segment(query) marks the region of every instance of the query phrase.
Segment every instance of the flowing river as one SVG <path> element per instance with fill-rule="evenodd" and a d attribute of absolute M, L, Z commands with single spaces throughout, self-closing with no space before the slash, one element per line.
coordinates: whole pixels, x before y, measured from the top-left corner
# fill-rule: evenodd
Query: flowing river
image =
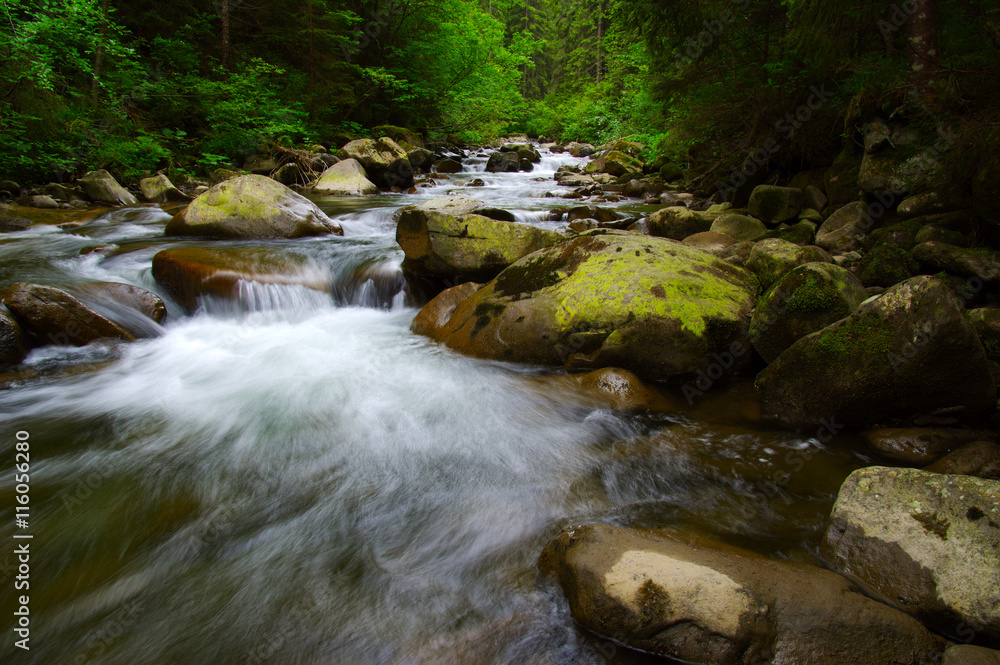
<path fill-rule="evenodd" d="M 719 388 L 689 406 L 678 390 L 665 395 L 676 407 L 659 414 L 615 412 L 569 386 L 556 371 L 464 358 L 408 331 L 417 308 L 405 292 L 392 214 L 402 206 L 456 193 L 511 211 L 523 222 L 559 230 L 565 223 L 543 221 L 551 208 L 572 203 L 545 197 L 558 165 L 584 161 L 547 153 L 534 173 L 487 174 L 484 154 L 465 161 L 466 172 L 419 194 L 316 200 L 344 228 L 345 236 L 263 243 L 179 240 L 162 235 L 171 212 L 148 206 L 114 210 L 71 229 L 43 226 L 0 236 L 0 288 L 24 280 L 66 288 L 94 281 L 126 282 L 156 292 L 168 302 L 169 318 L 138 343 L 38 348 L 27 359 L 27 372 L 0 393 L 3 433 L 0 484 L 3 663 L 175 665 L 269 663 L 310 665 L 651 662 L 576 628 L 559 593 L 538 576 L 535 563 L 543 546 L 565 526 L 592 521 L 695 531 L 779 557 L 813 561 L 837 488 L 850 471 L 868 463 L 851 437 L 821 442 L 815 432 L 787 432 L 763 422 L 749 381 Z M 294 286 L 243 284 L 241 302 L 206 300 L 189 316 L 152 280 L 151 259 L 161 249 L 184 246 L 261 247 L 331 285 L 328 293 Z M 31 651 L 14 648 L 15 517 L 14 432 L 31 433 Z M 483 178 L 486 187 L 462 187 L 472 178 Z M 96 245 L 116 245 L 103 252 L 80 252 Z"/>

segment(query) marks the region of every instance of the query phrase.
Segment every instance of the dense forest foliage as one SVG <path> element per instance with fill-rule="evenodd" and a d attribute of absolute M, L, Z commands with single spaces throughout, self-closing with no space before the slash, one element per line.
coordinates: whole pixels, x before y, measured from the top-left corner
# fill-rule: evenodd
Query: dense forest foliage
<path fill-rule="evenodd" d="M 28 180 L 61 179 L 101 166 L 128 180 L 162 168 L 198 173 L 230 163 L 268 143 L 338 143 L 384 124 L 406 126 L 436 140 L 479 143 L 513 131 L 558 140 L 603 141 L 627 136 L 688 166 L 698 167 L 706 183 L 762 145 L 789 146 L 777 158 L 829 164 L 858 120 L 870 112 L 956 119 L 973 130 L 974 148 L 1000 142 L 1000 5 L 990 0 L 708 0 L 307 0 L 292 4 L 253 0 L 3 0 L 0 46 L 0 175 Z"/>

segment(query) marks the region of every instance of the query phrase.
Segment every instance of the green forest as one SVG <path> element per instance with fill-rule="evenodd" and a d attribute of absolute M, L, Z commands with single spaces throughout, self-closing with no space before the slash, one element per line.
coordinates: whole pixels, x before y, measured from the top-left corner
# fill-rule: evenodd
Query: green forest
<path fill-rule="evenodd" d="M 932 123 L 959 122 L 970 144 L 950 152 L 950 159 L 982 161 L 1000 138 L 1000 5 L 986 0 L 771 0 L 655 1 L 645 0 L 310 0 L 292 5 L 256 0 L 133 0 L 3 0 L 3 25 L 0 34 L 0 176 L 31 182 L 68 179 L 98 167 L 129 181 L 163 169 L 194 175 L 235 163 L 264 145 L 340 144 L 386 124 L 410 128 L 439 143 L 480 144 L 514 132 L 557 141 L 579 140 L 598 143 L 624 137 L 645 145 L 647 161 L 663 155 L 688 168 L 688 183 L 703 189 L 765 147 L 769 171 L 830 164 L 861 119 L 872 113 Z M 915 49 L 914 35 L 922 31 L 928 39 Z"/>

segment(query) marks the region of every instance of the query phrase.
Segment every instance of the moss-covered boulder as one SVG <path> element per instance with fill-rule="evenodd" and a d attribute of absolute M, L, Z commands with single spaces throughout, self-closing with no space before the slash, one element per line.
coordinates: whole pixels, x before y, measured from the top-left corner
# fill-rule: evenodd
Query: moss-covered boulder
<path fill-rule="evenodd" d="M 983 441 L 970 442 L 949 453 L 923 469 L 935 473 L 965 475 L 994 480 L 1000 480 L 1000 445 L 993 441 Z"/>
<path fill-rule="evenodd" d="M 749 216 L 731 213 L 720 215 L 712 224 L 709 231 L 728 235 L 737 240 L 757 240 L 767 233 L 767 229 L 762 222 Z"/>
<path fill-rule="evenodd" d="M 762 289 L 768 289 L 780 278 L 798 266 L 814 262 L 832 263 L 832 257 L 820 248 L 813 246 L 801 246 L 786 240 L 773 238 L 760 241 L 754 244 L 746 263 L 746 267 L 754 273 L 760 281 Z"/>
<path fill-rule="evenodd" d="M 591 144 L 587 143 L 571 142 L 565 146 L 565 150 L 574 157 L 588 157 L 592 155 L 596 152 L 596 148 Z"/>
<path fill-rule="evenodd" d="M 379 194 L 379 188 L 368 179 L 365 169 L 357 160 L 350 158 L 338 162 L 325 170 L 318 179 L 309 185 L 307 189 L 308 193 L 319 196 L 358 196 Z"/>
<path fill-rule="evenodd" d="M 492 173 L 507 173 L 505 172 L 515 173 L 520 170 L 520 159 L 515 152 L 493 152 L 488 159 L 485 171 Z"/>
<path fill-rule="evenodd" d="M 768 231 L 758 239 L 764 239 L 775 238 L 783 240 L 799 245 L 809 245 L 814 242 L 817 225 L 816 223 L 802 219 L 791 225 L 782 225 L 779 227 Z"/>
<path fill-rule="evenodd" d="M 585 166 L 584 172 L 587 174 L 602 173 L 607 173 L 617 177 L 630 173 L 642 173 L 642 162 L 622 152 L 611 150 L 613 151 L 604 152 Z"/>
<path fill-rule="evenodd" d="M 521 257 L 564 240 L 561 234 L 524 224 L 494 220 L 484 216 L 472 214 L 457 216 L 410 207 L 403 210 L 398 217 L 396 240 L 405 253 L 403 268 L 409 274 L 457 282 L 490 280 Z"/>
<path fill-rule="evenodd" d="M 889 287 L 906 280 L 913 276 L 919 269 L 918 265 L 904 249 L 888 243 L 879 243 L 867 251 L 858 266 L 858 274 L 865 286 L 874 286 Z"/>
<path fill-rule="evenodd" d="M 436 212 L 457 217 L 476 213 L 486 207 L 486 204 L 480 200 L 467 197 L 455 196 L 457 197 L 444 197 L 430 200 L 423 202 L 416 207 L 419 209 L 428 212 Z"/>
<path fill-rule="evenodd" d="M 858 181 L 860 188 L 867 193 L 893 192 L 891 193 L 917 192 L 935 188 L 945 183 L 946 174 L 940 161 L 932 150 L 916 151 L 910 148 L 904 150 L 893 149 L 865 155 L 860 166 Z"/>
<path fill-rule="evenodd" d="M 1000 647 L 1000 546 L 1000 482 L 960 475 L 946 475 L 911 469 L 871 467 L 857 470 L 844 482 L 838 495 L 822 547 L 822 555 L 839 570 L 862 582 L 882 597 L 946 635 L 956 636 L 969 629 L 978 643 Z"/>
<path fill-rule="evenodd" d="M 190 201 L 191 199 L 177 188 L 168 178 L 166 175 L 160 174 L 159 175 L 141 180 L 139 186 L 143 196 L 147 201 L 160 204 L 177 201 Z"/>
<path fill-rule="evenodd" d="M 997 390 L 982 346 L 959 301 L 943 281 L 927 276 L 910 279 L 863 303 L 852 315 L 798 340 L 757 376 L 756 385 L 764 410 L 794 423 L 817 423 L 830 419 L 844 425 L 863 425 L 894 420 L 906 420 L 940 411 L 973 417 L 994 408 Z"/>
<path fill-rule="evenodd" d="M 935 224 L 929 224 L 919 229 L 914 239 L 914 244 L 921 244 L 925 242 L 937 242 L 958 247 L 965 248 L 969 247 L 970 243 L 969 239 L 966 234 L 956 230 Z"/>
<path fill-rule="evenodd" d="M 420 134 L 412 130 L 394 125 L 382 125 L 372 128 L 372 135 L 387 137 L 398 143 L 405 142 L 416 148 L 426 148 L 425 144 Z"/>
<path fill-rule="evenodd" d="M 967 315 L 981 342 L 990 360 L 1000 363 L 1000 308 L 981 308 L 968 311 Z"/>
<path fill-rule="evenodd" d="M 167 224 L 165 231 L 167 235 L 210 237 L 228 239 L 241 239 L 294 238 L 329 234 L 343 235 L 341 227 L 330 219 L 312 202 L 281 184 L 265 176 L 247 175 L 223 181 L 198 197 Z"/>
<path fill-rule="evenodd" d="M 658 173 L 662 181 L 666 183 L 674 182 L 683 178 L 684 172 L 679 166 L 673 163 L 667 163 L 659 169 Z"/>
<path fill-rule="evenodd" d="M 228 300 L 240 300 L 242 288 L 249 283 L 300 286 L 314 290 L 327 292 L 331 290 L 331 279 L 329 273 L 302 256 L 275 249 L 235 247 L 186 247 L 163 250 L 155 255 L 152 262 L 152 273 L 157 282 L 182 306 L 193 311 L 198 307 L 200 298 L 207 296 Z"/>
<path fill-rule="evenodd" d="M 726 354 L 735 343 L 746 346 L 749 318 L 757 292 L 757 280 L 749 273 L 701 251 L 676 243 L 618 231 L 596 230 L 520 259 L 457 308 L 447 323 L 430 336 L 456 350 L 473 356 L 585 370 L 612 366 L 631 370 L 646 380 L 665 380 L 680 376 L 692 376 L 713 362 L 713 354 Z"/>
<path fill-rule="evenodd" d="M 766 185 L 757 185 L 751 194 L 747 209 L 749 214 L 768 224 L 772 225 L 796 219 L 803 206 L 804 199 L 802 190 L 795 188 Z"/>
<path fill-rule="evenodd" d="M 919 466 L 931 463 L 941 458 L 950 452 L 970 443 L 986 439 L 995 441 L 997 433 L 981 429 L 960 428 L 892 427 L 865 430 L 861 433 L 861 437 L 871 453 L 879 457 L 908 466 Z"/>
<path fill-rule="evenodd" d="M 874 222 L 869 214 L 867 205 L 861 201 L 857 201 L 848 204 L 838 209 L 821 225 L 816 234 L 816 245 L 830 252 L 849 252 L 859 249 L 867 233 L 872 229 Z"/>
<path fill-rule="evenodd" d="M 663 208 L 654 212 L 646 222 L 651 235 L 680 241 L 693 234 L 711 231 L 713 224 L 719 215 L 711 213 L 690 210 L 684 206 L 680 205 Z"/>
<path fill-rule="evenodd" d="M 137 204 L 136 198 L 116 181 L 111 174 L 104 169 L 89 172 L 79 179 L 79 183 L 88 197 L 93 201 L 119 206 Z"/>
<path fill-rule="evenodd" d="M 541 162 L 541 155 L 531 144 L 519 144 L 509 143 L 501 145 L 500 152 L 512 152 L 518 155 L 519 160 L 526 160 L 534 164 Z"/>
<path fill-rule="evenodd" d="M 14 317 L 4 309 L 0 307 L 0 370 L 4 370 L 15 366 L 21 363 L 25 356 L 25 346 L 20 327 Z"/>
<path fill-rule="evenodd" d="M 825 190 L 831 207 L 836 208 L 858 199 L 861 192 L 858 181 L 862 157 L 853 153 L 849 148 L 841 152 L 827 171 L 824 178 Z"/>
<path fill-rule="evenodd" d="M 984 248 L 966 249 L 938 242 L 930 241 L 915 246 L 910 254 L 913 258 L 929 270 L 944 271 L 964 277 L 976 278 L 987 284 L 1000 283 L 1000 252 Z"/>
<path fill-rule="evenodd" d="M 766 362 L 771 362 L 796 341 L 850 315 L 868 296 L 861 282 L 851 273 L 838 265 L 823 263 L 810 263 L 795 268 L 781 278 L 760 300 L 751 321 L 750 342 Z"/>
<path fill-rule="evenodd" d="M 603 524 L 589 524 L 567 528 L 545 547 L 538 562 L 543 575 L 553 578 L 563 591 L 574 619 L 590 631 L 628 647 L 677 661 L 721 665 L 755 665 L 759 663 L 854 665 L 858 663 L 926 665 L 937 664 L 946 643 L 911 617 L 865 596 L 857 587 L 840 575 L 804 563 L 774 560 L 703 537 L 680 533 L 642 531 Z"/>
<path fill-rule="evenodd" d="M 395 187 L 405 190 L 413 186 L 413 170 L 407 154 L 394 140 L 388 137 L 384 137 L 377 139 L 360 139 L 350 142 L 338 151 L 337 156 L 342 160 L 355 159 L 363 166 L 369 179 L 381 188 L 388 189 Z"/>
<path fill-rule="evenodd" d="M 425 148 L 414 148 L 407 151 L 407 158 L 412 167 L 421 169 L 432 168 L 435 160 L 435 154 Z"/>
<path fill-rule="evenodd" d="M 97 340 L 111 338 L 134 342 L 135 337 L 131 332 L 95 311 L 79 300 L 63 290 L 47 285 L 20 283 L 10 287 L 3 297 L 3 303 L 14 316 L 30 345 L 35 347 L 48 345 L 83 346 Z"/>

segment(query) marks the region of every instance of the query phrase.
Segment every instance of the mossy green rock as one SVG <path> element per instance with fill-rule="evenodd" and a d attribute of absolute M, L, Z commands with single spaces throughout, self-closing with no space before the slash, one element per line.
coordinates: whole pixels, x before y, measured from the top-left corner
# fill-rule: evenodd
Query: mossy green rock
<path fill-rule="evenodd" d="M 819 247 L 811 246 L 801 246 L 783 239 L 772 238 L 758 241 L 753 247 L 745 265 L 759 278 L 762 289 L 768 289 L 780 278 L 798 266 L 813 262 L 832 263 L 832 257 Z"/>
<path fill-rule="evenodd" d="M 360 139 L 350 142 L 338 151 L 337 156 L 340 160 L 355 159 L 363 166 L 369 179 L 381 188 L 388 189 L 395 187 L 406 189 L 413 186 L 413 169 L 406 152 L 392 139 L 387 136 L 377 139 Z"/>
<path fill-rule="evenodd" d="M 752 318 L 749 332 L 751 343 L 766 362 L 772 362 L 786 349 L 799 339 L 850 315 L 868 296 L 863 285 L 852 273 L 837 265 L 822 263 L 810 263 L 795 268 L 778 281 L 761 299 Z"/>
<path fill-rule="evenodd" d="M 631 172 L 642 172 L 642 163 L 638 160 L 622 152 L 613 150 L 601 154 L 595 159 L 588 163 L 584 171 L 587 174 L 602 173 L 607 173 L 617 177 L 624 175 Z"/>
<path fill-rule="evenodd" d="M 989 359 L 1000 364 L 1000 309 L 994 308 L 982 308 L 968 311 L 968 317 L 973 327 L 977 333 Z"/>
<path fill-rule="evenodd" d="M 814 241 L 817 224 L 806 220 L 800 220 L 794 224 L 781 228 L 772 229 L 763 235 L 760 239 L 764 239 L 775 238 L 788 241 L 798 245 L 809 245 Z"/>
<path fill-rule="evenodd" d="M 89 172 L 79 179 L 79 183 L 88 197 L 93 201 L 120 206 L 137 204 L 136 198 L 117 182 L 112 175 L 103 169 Z"/>
<path fill-rule="evenodd" d="M 943 166 L 932 150 L 927 150 L 920 152 L 892 150 L 887 150 L 874 154 L 865 154 L 860 167 L 858 182 L 861 189 L 868 193 L 891 192 L 896 193 L 915 192 L 932 189 L 944 183 L 945 175 Z"/>
<path fill-rule="evenodd" d="M 714 222 L 720 216 L 716 214 L 691 210 L 684 206 L 672 206 L 655 211 L 649 218 L 647 223 L 650 235 L 680 241 L 693 234 L 710 231 Z"/>
<path fill-rule="evenodd" d="M 854 471 L 841 486 L 822 547 L 822 555 L 838 570 L 862 582 L 874 592 L 944 635 L 969 636 L 962 633 L 973 627 L 976 642 L 989 646 L 1000 646 L 1000 546 L 1000 482 L 968 476 L 939 474 L 913 469 L 870 467 Z"/>
<path fill-rule="evenodd" d="M 165 231 L 167 235 L 210 237 L 228 239 L 295 238 L 330 234 L 343 235 L 341 227 L 330 219 L 312 202 L 281 184 L 265 176 L 247 175 L 223 181 L 198 197 L 167 224 Z"/>
<path fill-rule="evenodd" d="M 729 235 L 737 240 L 757 240 L 767 232 L 767 228 L 758 220 L 748 216 L 737 214 L 728 213 L 720 216 L 713 222 L 709 230 L 713 232 Z"/>
<path fill-rule="evenodd" d="M 766 185 L 759 185 L 752 191 L 748 205 L 748 212 L 765 223 L 773 225 L 795 219 L 802 209 L 804 198 L 802 190 L 795 188 Z"/>
<path fill-rule="evenodd" d="M 987 249 L 966 249 L 938 242 L 930 241 L 915 246 L 911 253 L 912 257 L 927 268 L 937 271 L 944 271 L 964 277 L 974 278 L 989 284 L 1000 283 L 1000 252 Z"/>
<path fill-rule="evenodd" d="M 995 407 L 996 388 L 983 347 L 958 301 L 946 284 L 937 278 L 924 276 L 910 279 L 863 303 L 852 315 L 798 340 L 757 376 L 756 385 L 764 410 L 792 423 L 811 424 L 832 421 L 841 425 L 860 426 L 887 421 L 906 421 L 941 410 L 974 417 Z"/>
<path fill-rule="evenodd" d="M 658 172 L 661 179 L 665 182 L 673 182 L 682 179 L 684 174 L 683 170 L 678 165 L 671 163 L 669 163 L 662 166 Z"/>
<path fill-rule="evenodd" d="M 411 130 L 402 127 L 390 125 L 383 125 L 372 128 L 372 135 L 388 137 L 397 142 L 405 142 L 416 148 L 426 148 L 425 144 L 420 134 Z"/>
<path fill-rule="evenodd" d="M 906 251 L 896 246 L 886 243 L 881 243 L 868 250 L 862 259 L 858 267 L 860 277 L 865 286 L 874 286 L 889 287 L 906 280 L 913 276 L 919 269 L 917 262 L 912 259 Z"/>
<path fill-rule="evenodd" d="M 431 335 L 457 351 L 478 357 L 580 369 L 615 366 L 630 370 L 649 381 L 691 376 L 711 363 L 713 354 L 727 351 L 735 343 L 746 345 L 749 320 L 758 289 L 753 275 L 705 252 L 676 243 L 618 231 L 594 230 L 551 248 L 523 257 L 457 308 L 447 323 Z"/>
<path fill-rule="evenodd" d="M 403 210 L 398 218 L 396 238 L 405 255 L 403 270 L 411 274 L 456 282 L 490 280 L 521 257 L 565 240 L 561 234 L 524 224 L 494 220 L 484 216 L 472 214 L 457 216 L 410 207 Z"/>
<path fill-rule="evenodd" d="M 140 181 L 140 189 L 144 198 L 148 201 L 156 203 L 165 203 L 175 201 L 190 201 L 191 199 L 177 188 L 173 184 L 166 175 L 160 174 L 153 177 L 144 179 Z"/>
<path fill-rule="evenodd" d="M 379 194 L 379 188 L 367 178 L 367 174 L 363 166 L 356 159 L 346 159 L 335 164 L 326 169 L 317 180 L 308 187 L 309 193 L 319 196 L 358 196 Z"/>

